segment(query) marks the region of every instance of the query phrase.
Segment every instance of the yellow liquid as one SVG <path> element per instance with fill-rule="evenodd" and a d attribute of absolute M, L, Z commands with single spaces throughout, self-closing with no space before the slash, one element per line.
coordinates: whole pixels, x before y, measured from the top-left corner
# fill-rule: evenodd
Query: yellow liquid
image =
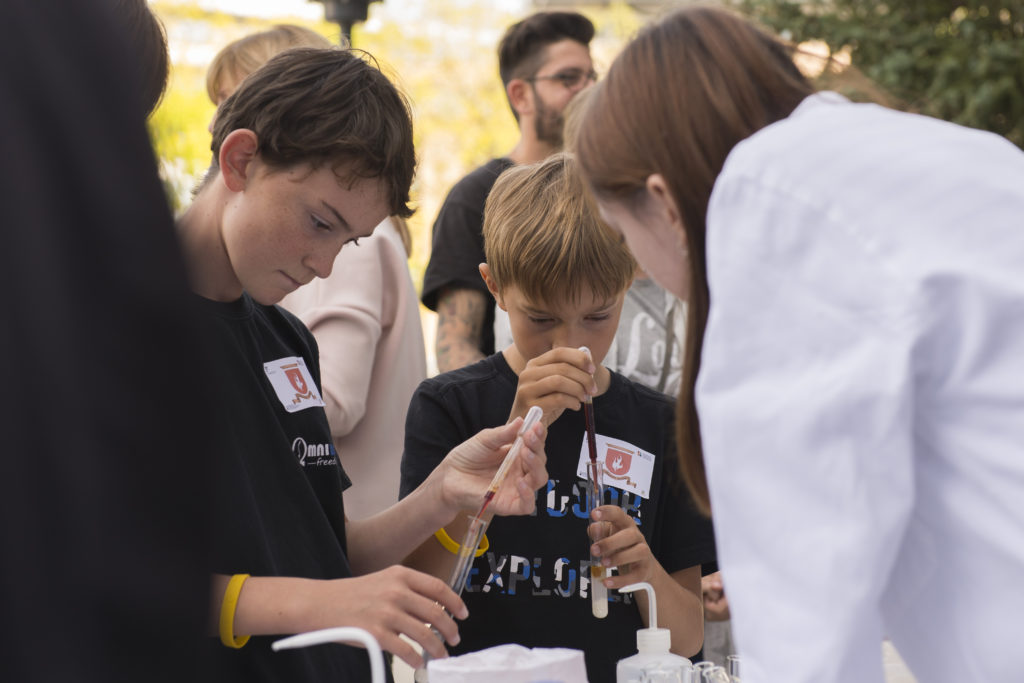
<path fill-rule="evenodd" d="M 593 616 L 597 618 L 605 618 L 608 613 L 608 607 L 607 588 L 603 583 L 606 573 L 606 568 L 600 565 L 594 566 L 590 567 L 591 582 L 592 608 Z"/>

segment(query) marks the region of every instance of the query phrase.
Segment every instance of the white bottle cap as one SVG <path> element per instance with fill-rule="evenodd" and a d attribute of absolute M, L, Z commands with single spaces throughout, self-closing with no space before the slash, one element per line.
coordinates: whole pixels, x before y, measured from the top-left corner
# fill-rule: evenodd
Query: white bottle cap
<path fill-rule="evenodd" d="M 665 654 L 670 652 L 671 644 L 671 633 L 669 629 L 657 628 L 657 618 L 656 597 L 653 587 L 644 581 L 622 587 L 618 590 L 622 593 L 631 592 L 642 589 L 648 593 L 649 611 L 648 628 L 638 629 L 637 634 L 637 649 L 640 654 Z"/>
<path fill-rule="evenodd" d="M 671 633 L 669 629 L 661 628 L 645 628 L 637 630 L 637 649 L 640 654 L 664 654 L 670 652 L 671 642 Z"/>

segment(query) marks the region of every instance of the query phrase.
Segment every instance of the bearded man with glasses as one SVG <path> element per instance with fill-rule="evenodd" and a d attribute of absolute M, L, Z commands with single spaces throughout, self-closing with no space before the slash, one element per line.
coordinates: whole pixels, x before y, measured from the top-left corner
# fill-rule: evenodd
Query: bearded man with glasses
<path fill-rule="evenodd" d="M 499 71 L 511 109 L 520 129 L 520 139 L 507 155 L 487 162 L 461 179 L 449 193 L 435 221 L 431 256 L 423 279 L 422 302 L 438 314 L 436 353 L 438 371 L 444 372 L 464 367 L 494 353 L 494 302 L 477 268 L 485 260 L 482 231 L 484 203 L 498 175 L 513 165 L 539 162 L 562 147 L 563 110 L 574 96 L 597 79 L 588 47 L 595 33 L 591 20 L 576 12 L 538 12 L 508 27 L 499 46 Z"/>

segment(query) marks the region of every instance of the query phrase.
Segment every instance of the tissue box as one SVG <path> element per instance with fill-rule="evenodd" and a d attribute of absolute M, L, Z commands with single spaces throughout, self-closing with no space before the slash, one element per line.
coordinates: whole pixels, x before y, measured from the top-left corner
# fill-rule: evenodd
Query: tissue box
<path fill-rule="evenodd" d="M 579 650 L 563 648 L 528 648 L 515 644 L 506 644 L 454 657 L 430 661 L 427 668 L 429 683 L 477 683 L 488 680 L 506 683 L 537 683 L 541 682 L 576 683 L 587 683 L 586 671 L 583 652 Z"/>

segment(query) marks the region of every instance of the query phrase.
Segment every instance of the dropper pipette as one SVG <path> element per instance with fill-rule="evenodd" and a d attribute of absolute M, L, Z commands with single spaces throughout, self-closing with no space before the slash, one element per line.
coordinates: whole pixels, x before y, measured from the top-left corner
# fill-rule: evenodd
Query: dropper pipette
<path fill-rule="evenodd" d="M 532 406 L 528 411 L 513 443 L 494 476 L 485 494 L 479 511 L 469 519 L 469 524 L 458 551 L 456 561 L 448 582 L 449 587 L 459 596 L 462 592 L 475 554 L 488 523 L 484 518 L 485 511 L 495 496 L 523 445 L 523 436 L 544 415 L 540 406 Z M 426 680 L 426 664 L 430 657 L 423 649 L 424 665 L 414 672 L 415 683 L 421 683 Z M 444 639 L 435 627 L 430 628 L 438 637 Z"/>
<path fill-rule="evenodd" d="M 487 525 L 483 515 L 499 489 L 523 445 L 523 436 L 544 415 L 540 406 L 531 406 L 513 444 L 493 478 L 484 496 L 479 511 L 472 517 L 456 560 L 456 564 L 448 584 L 456 594 L 460 594 L 474 554 Z"/>

